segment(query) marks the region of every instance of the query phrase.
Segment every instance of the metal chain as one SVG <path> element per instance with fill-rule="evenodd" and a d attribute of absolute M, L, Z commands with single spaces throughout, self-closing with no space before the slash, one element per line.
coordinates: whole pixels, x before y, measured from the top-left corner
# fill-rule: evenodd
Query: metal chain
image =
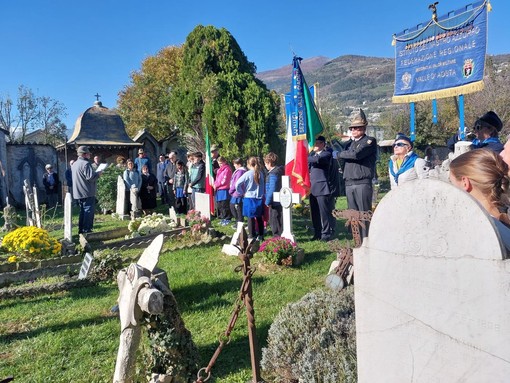
<path fill-rule="evenodd" d="M 234 303 L 234 309 L 226 329 L 224 333 L 219 335 L 219 345 L 211 358 L 207 366 L 200 369 L 197 374 L 197 380 L 193 383 L 200 383 L 207 382 L 210 378 L 211 374 L 211 370 L 225 345 L 229 343 L 231 339 L 231 332 L 233 331 L 241 309 L 244 304 L 246 286 L 252 277 L 254 271 L 250 268 L 245 274 L 241 285 L 240 292 Z M 235 272 L 243 271 L 243 264 L 234 268 Z"/>

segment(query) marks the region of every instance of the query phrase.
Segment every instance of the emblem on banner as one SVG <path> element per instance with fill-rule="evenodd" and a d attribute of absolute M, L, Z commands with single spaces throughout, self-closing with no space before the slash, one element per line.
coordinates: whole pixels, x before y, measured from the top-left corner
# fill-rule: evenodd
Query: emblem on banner
<path fill-rule="evenodd" d="M 404 86 L 400 89 L 402 90 L 405 90 L 410 88 L 410 84 L 412 76 L 411 75 L 409 72 L 405 72 L 402 76 L 401 78 L 403 85 Z"/>
<path fill-rule="evenodd" d="M 463 74 L 464 78 L 468 78 L 473 74 L 474 64 L 474 60 L 472 59 L 466 59 L 464 62 L 463 70 Z"/>

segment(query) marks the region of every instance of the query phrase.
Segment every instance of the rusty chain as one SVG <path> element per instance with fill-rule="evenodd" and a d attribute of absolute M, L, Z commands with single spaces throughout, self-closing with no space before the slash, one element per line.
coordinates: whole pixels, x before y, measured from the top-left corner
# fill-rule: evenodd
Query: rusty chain
<path fill-rule="evenodd" d="M 225 332 L 219 335 L 219 344 L 207 366 L 200 369 L 197 374 L 197 380 L 193 383 L 200 383 L 207 382 L 211 376 L 211 370 L 225 345 L 226 344 L 230 343 L 231 337 L 231 332 L 233 331 L 241 309 L 244 303 L 246 288 L 249 283 L 254 272 L 253 268 L 249 268 L 245 271 L 244 265 L 240 265 L 233 270 L 236 272 L 244 271 L 244 276 L 239 295 L 234 302 L 234 308 Z"/>

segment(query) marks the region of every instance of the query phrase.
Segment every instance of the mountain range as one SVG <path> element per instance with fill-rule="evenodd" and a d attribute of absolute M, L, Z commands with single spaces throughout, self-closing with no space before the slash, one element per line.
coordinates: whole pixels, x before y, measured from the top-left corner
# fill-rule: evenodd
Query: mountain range
<path fill-rule="evenodd" d="M 336 123 L 337 127 L 345 126 L 349 123 L 352 113 L 361 107 L 365 112 L 371 124 L 377 124 L 381 113 L 393 105 L 391 101 L 394 89 L 394 82 L 395 62 L 393 58 L 383 58 L 352 55 L 345 55 L 332 59 L 321 56 L 302 60 L 301 67 L 308 86 L 319 82 L 318 104 L 321 111 L 330 115 Z M 264 82 L 268 88 L 282 94 L 290 92 L 292 65 L 288 65 L 283 67 L 258 73 L 257 78 Z M 497 70 L 510 65 L 510 54 L 490 56 Z"/>

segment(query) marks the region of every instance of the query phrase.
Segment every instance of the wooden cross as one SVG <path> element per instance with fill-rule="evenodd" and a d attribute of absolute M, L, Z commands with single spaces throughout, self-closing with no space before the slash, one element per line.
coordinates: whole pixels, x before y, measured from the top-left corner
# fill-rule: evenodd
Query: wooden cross
<path fill-rule="evenodd" d="M 291 208 L 293 204 L 297 204 L 301 202 L 301 197 L 299 193 L 294 193 L 290 187 L 290 176 L 282 176 L 282 187 L 280 191 L 273 193 L 273 200 L 280 203 L 282 205 L 283 225 L 283 230 L 281 236 L 295 242 L 294 236 L 292 232 L 292 213 Z"/>

